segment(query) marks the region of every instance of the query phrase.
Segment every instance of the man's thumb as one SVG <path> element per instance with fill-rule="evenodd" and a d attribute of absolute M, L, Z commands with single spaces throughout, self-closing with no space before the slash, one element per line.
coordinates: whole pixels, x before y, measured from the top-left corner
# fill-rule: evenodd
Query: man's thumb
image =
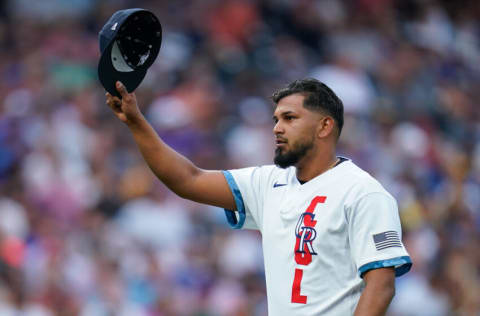
<path fill-rule="evenodd" d="M 117 81 L 116 84 L 116 88 L 118 92 L 119 92 L 122 97 L 124 97 L 128 95 L 128 93 L 124 85 L 119 81 Z"/>

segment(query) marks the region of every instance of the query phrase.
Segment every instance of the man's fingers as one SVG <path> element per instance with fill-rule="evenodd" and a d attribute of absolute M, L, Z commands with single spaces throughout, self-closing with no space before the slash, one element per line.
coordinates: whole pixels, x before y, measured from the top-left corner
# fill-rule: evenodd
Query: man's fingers
<path fill-rule="evenodd" d="M 117 81 L 116 84 L 116 88 L 118 92 L 119 92 L 123 99 L 124 98 L 128 96 L 128 93 L 124 85 L 119 81 Z"/>
<path fill-rule="evenodd" d="M 115 111 L 117 112 L 118 111 L 121 109 L 121 101 L 118 97 L 114 96 L 113 96 L 107 92 L 105 95 L 107 96 L 106 103 L 107 105 Z"/>

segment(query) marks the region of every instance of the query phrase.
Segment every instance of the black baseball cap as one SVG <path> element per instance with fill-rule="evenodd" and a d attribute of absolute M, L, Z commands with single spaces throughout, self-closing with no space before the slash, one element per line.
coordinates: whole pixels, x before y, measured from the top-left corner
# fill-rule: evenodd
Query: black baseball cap
<path fill-rule="evenodd" d="M 139 8 L 132 8 L 115 12 L 103 27 L 99 34 L 99 42 L 101 57 L 98 66 L 98 76 L 101 83 L 106 90 L 112 95 L 122 98 L 115 87 L 116 80 L 122 82 L 129 93 L 135 90 L 145 77 L 147 70 L 153 63 L 158 55 L 160 49 L 162 38 L 162 30 L 161 25 L 157 17 L 151 12 L 147 10 Z"/>

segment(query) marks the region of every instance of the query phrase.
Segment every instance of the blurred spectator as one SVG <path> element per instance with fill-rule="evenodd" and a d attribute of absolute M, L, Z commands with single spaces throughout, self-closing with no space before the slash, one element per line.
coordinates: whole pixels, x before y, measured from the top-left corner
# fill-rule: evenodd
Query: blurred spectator
<path fill-rule="evenodd" d="M 104 92 L 95 76 L 99 56 L 97 32 L 114 11 L 128 7 L 145 7 L 156 13 L 164 28 L 162 51 L 137 92 L 140 107 L 164 140 L 203 168 L 223 169 L 271 163 L 273 149 L 271 92 L 296 78 L 313 76 L 330 85 L 341 96 L 346 109 L 345 126 L 339 145 L 340 151 L 376 176 L 398 199 L 404 231 L 404 240 L 414 262 L 412 272 L 397 280 L 397 291 L 389 312 L 389 316 L 440 315 L 478 315 L 480 311 L 480 170 L 480 112 L 475 102 L 480 98 L 480 7 L 476 1 L 413 0 L 401 1 L 282 0 L 172 1 L 11 0 L 0 2 L 0 276 L 0 315 L 50 316 L 55 315 L 161 315 L 261 316 L 267 314 L 260 236 L 253 232 L 231 232 L 225 224 L 222 210 L 186 201 L 172 195 L 148 170 L 128 133 L 104 104 Z"/>

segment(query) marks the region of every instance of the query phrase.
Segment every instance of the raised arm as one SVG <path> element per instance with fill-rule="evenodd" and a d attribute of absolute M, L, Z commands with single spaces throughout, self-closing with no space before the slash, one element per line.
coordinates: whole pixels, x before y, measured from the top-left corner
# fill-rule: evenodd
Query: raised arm
<path fill-rule="evenodd" d="M 140 151 L 148 165 L 153 172 L 168 188 L 181 197 L 201 203 L 212 205 L 232 210 L 236 210 L 234 199 L 229 187 L 221 171 L 214 171 L 204 170 L 197 167 L 190 161 L 186 158 L 178 153 L 162 141 L 158 135 L 142 114 L 137 105 L 136 97 L 134 93 L 128 93 L 125 87 L 118 81 L 116 87 L 122 97 L 122 100 L 107 93 L 107 98 L 106 102 L 114 112 L 117 117 L 128 126 Z"/>

